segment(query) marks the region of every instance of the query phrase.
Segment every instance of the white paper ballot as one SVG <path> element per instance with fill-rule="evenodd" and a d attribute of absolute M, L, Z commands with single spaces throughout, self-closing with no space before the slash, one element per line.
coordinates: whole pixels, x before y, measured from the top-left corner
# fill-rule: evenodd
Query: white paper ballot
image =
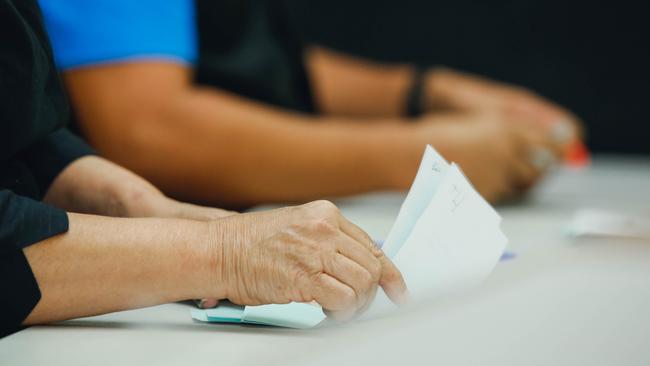
<path fill-rule="evenodd" d="M 479 284 L 490 274 L 504 252 L 508 241 L 500 228 L 501 218 L 488 202 L 479 195 L 457 165 L 447 163 L 432 147 L 428 146 L 417 176 L 385 244 L 393 261 L 400 270 L 407 284 L 413 301 L 417 301 L 463 290 Z M 363 318 L 373 318 L 396 308 L 381 290 L 374 304 Z"/>
<path fill-rule="evenodd" d="M 448 162 L 436 151 L 432 147 L 428 145 L 413 184 L 401 208 L 397 218 L 382 248 L 384 252 L 388 257 L 393 258 L 398 252 L 410 234 L 418 220 L 429 204 L 437 190 L 440 182 L 443 178 L 449 168 Z"/>
<path fill-rule="evenodd" d="M 403 274 L 413 301 L 417 301 L 463 290 L 481 283 L 491 272 L 504 252 L 508 240 L 500 229 L 501 217 L 476 191 L 457 165 L 450 164 L 431 147 L 427 146 L 419 171 L 383 247 L 384 252 L 391 258 Z M 301 309 L 289 309 L 290 305 L 268 305 L 263 308 L 265 314 L 249 319 L 256 323 L 302 328 L 314 326 L 325 318 L 320 309 L 308 304 L 297 304 Z M 398 308 L 391 304 L 383 291 L 379 291 L 376 299 L 364 318 L 372 318 Z M 200 311 L 194 311 L 193 315 L 196 320 L 210 321 L 210 317 Z M 223 318 L 218 312 L 212 311 L 215 319 Z"/>
<path fill-rule="evenodd" d="M 488 203 L 475 191 L 456 165 L 452 165 L 440 184 L 436 194 L 418 220 L 408 238 L 394 258 L 394 262 L 402 272 L 413 298 L 430 297 L 450 291 L 460 290 L 480 283 L 491 272 L 503 253 L 507 242 L 499 227 L 501 219 Z"/>

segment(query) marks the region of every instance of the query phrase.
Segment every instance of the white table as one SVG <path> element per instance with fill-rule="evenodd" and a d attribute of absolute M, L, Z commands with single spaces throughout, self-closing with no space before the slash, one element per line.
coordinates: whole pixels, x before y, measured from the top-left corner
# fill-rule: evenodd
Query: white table
<path fill-rule="evenodd" d="M 484 285 L 464 295 L 437 301 L 397 316 L 308 331 L 193 323 L 189 315 L 189 305 L 173 304 L 32 328 L 0 340 L 0 365 L 224 365 L 315 364 L 394 365 L 398 363 L 528 365 L 650 365 L 650 242 L 595 239 L 575 241 L 564 237 L 563 229 L 575 210 L 581 207 L 598 207 L 650 216 L 650 160 L 598 158 L 593 169 L 581 172 L 562 171 L 550 179 L 525 203 L 500 208 L 516 259 L 502 263 Z M 340 201 L 344 213 L 379 239 L 387 235 L 403 196 L 395 194 L 379 194 Z"/>

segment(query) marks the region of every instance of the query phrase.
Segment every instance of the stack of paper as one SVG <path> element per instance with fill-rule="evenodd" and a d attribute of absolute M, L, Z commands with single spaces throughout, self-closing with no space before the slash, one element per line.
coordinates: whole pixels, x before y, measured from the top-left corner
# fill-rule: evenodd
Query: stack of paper
<path fill-rule="evenodd" d="M 383 248 L 386 254 L 391 258 L 401 271 L 414 301 L 462 290 L 480 283 L 489 275 L 505 250 L 507 239 L 500 229 L 501 217 L 476 191 L 457 165 L 448 163 L 431 146 L 427 146 L 424 157 L 415 180 Z M 261 307 L 241 307 L 234 314 L 231 308 L 221 306 L 212 310 L 194 310 L 192 314 L 195 319 L 203 321 L 232 322 L 227 320 L 231 318 L 238 322 L 272 325 L 299 328 L 313 327 L 326 318 L 321 309 L 310 304 L 294 304 L 284 305 L 269 305 Z M 374 316 L 394 307 L 380 290 L 378 297 L 366 316 Z"/>

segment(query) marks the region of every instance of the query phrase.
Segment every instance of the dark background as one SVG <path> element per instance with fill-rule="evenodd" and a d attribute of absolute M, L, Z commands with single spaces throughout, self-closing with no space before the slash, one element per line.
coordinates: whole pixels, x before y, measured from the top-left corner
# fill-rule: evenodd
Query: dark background
<path fill-rule="evenodd" d="M 411 62 L 423 65 L 443 65 L 526 86 L 570 108 L 584 119 L 588 128 L 588 143 L 594 151 L 605 152 L 650 153 L 650 118 L 648 114 L 650 90 L 650 6 L 647 1 L 586 2 L 569 0 L 413 0 L 391 1 L 355 0 L 288 0 L 290 15 L 298 30 L 306 40 L 360 56 L 391 62 Z"/>

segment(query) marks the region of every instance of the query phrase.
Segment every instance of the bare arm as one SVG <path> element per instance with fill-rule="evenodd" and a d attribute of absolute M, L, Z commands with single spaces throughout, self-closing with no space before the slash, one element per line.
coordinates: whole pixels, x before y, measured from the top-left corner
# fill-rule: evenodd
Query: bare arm
<path fill-rule="evenodd" d="M 55 179 L 46 196 L 48 203 L 71 210 L 121 216 L 177 216 L 206 221 L 164 218 L 115 218 L 69 213 L 69 231 L 31 246 L 24 250 L 41 291 L 41 300 L 25 321 L 26 325 L 43 323 L 153 305 L 192 298 L 231 299 L 243 305 L 293 301 L 319 301 L 336 316 L 347 317 L 364 308 L 377 285 L 387 286 L 398 298 L 405 289 L 398 271 L 374 246 L 366 234 L 343 218 L 333 204 L 323 203 L 248 215 L 231 215 L 224 219 L 224 211 L 180 203 L 166 198 L 142 178 L 101 158 L 87 157 L 73 162 Z M 319 256 L 329 256 L 333 245 L 339 245 L 341 250 L 351 250 L 358 257 L 360 267 L 337 270 L 328 274 L 353 285 L 350 293 L 342 283 L 328 285 L 307 280 L 297 284 L 291 276 L 295 273 L 304 273 L 305 265 Z M 376 274 L 370 278 L 359 273 L 365 269 Z"/>
<path fill-rule="evenodd" d="M 406 64 L 391 64 L 379 63 L 343 54 L 322 47 L 312 47 L 308 53 L 307 63 L 319 105 L 324 113 L 331 114 L 370 116 L 400 116 L 405 112 L 406 95 L 413 82 L 414 68 Z M 437 66 L 426 73 L 423 88 L 423 109 L 431 111 L 498 111 L 523 116 L 523 120 L 532 117 L 545 124 L 550 124 L 560 121 L 573 122 L 579 127 L 578 118 L 568 110 L 544 98 L 525 88 L 492 80 L 486 78 Z"/>
<path fill-rule="evenodd" d="M 169 302 L 206 296 L 208 265 L 204 259 L 208 247 L 206 223 L 165 219 L 123 219 L 73 214 L 69 214 L 70 228 L 68 233 L 50 239 L 24 249 L 41 290 L 41 299 L 24 324 L 36 324 L 154 305 Z"/>
<path fill-rule="evenodd" d="M 45 196 L 44 201 L 50 204 L 71 212 L 117 217 L 150 217 L 181 218 L 207 221 L 216 219 L 233 214 L 233 212 L 209 207 L 204 207 L 180 202 L 166 197 L 153 185 L 134 173 L 105 159 L 94 156 L 88 156 L 72 162 L 52 183 Z"/>
<path fill-rule="evenodd" d="M 193 87 L 190 69 L 170 63 L 143 62 L 94 67 L 67 72 L 66 79 L 85 134 L 103 155 L 134 170 L 174 197 L 205 204 L 238 208 L 268 202 L 302 202 L 324 197 L 331 197 L 384 189 L 407 189 L 412 179 L 425 144 L 430 143 L 449 159 L 461 162 L 473 161 L 485 156 L 482 146 L 488 138 L 506 144 L 521 140 L 522 131 L 494 136 L 476 136 L 473 121 L 487 119 L 542 125 L 541 129 L 535 128 L 537 137 L 525 143 L 522 152 L 516 152 L 518 164 L 498 158 L 493 160 L 499 166 L 480 165 L 466 171 L 471 176 L 492 175 L 496 182 L 501 170 L 530 171 L 535 168 L 518 169 L 513 165 L 530 165 L 528 158 L 531 145 L 550 139 L 549 128 L 540 123 L 537 112 L 511 113 L 510 103 L 455 103 L 438 95 L 448 90 L 456 96 L 457 91 L 487 87 L 489 92 L 472 94 L 476 99 L 484 94 L 489 96 L 491 88 L 509 91 L 507 87 L 481 82 L 466 82 L 472 78 L 448 79 L 449 73 L 432 71 L 426 91 L 436 100 L 445 101 L 448 112 L 432 118 L 424 116 L 419 123 L 409 124 L 396 117 L 383 118 L 326 116 L 320 118 L 293 113 L 250 101 L 216 89 Z M 360 73 L 359 79 L 374 82 L 367 84 L 362 82 L 348 83 L 355 95 L 366 95 L 368 90 L 385 90 L 377 109 L 389 106 L 396 113 L 398 95 L 408 77 L 402 71 L 394 79 L 388 67 Z M 474 182 L 483 193 L 495 200 L 502 196 L 499 191 L 531 186 L 540 174 L 510 174 L 514 186 L 497 188 L 498 184 L 484 186 L 480 178 Z M 332 82 L 331 96 L 350 96 L 350 91 Z M 504 98 L 518 105 L 521 98 L 509 98 L 518 93 L 502 92 Z M 353 112 L 343 97 L 348 114 L 364 114 L 365 107 Z M 451 133 L 449 124 L 468 122 L 454 128 L 460 131 Z M 449 81 L 460 88 L 443 87 Z M 504 125 L 496 129 L 512 130 Z M 354 67 L 365 65 L 357 60 Z M 348 80 L 338 77 L 332 80 Z"/>
<path fill-rule="evenodd" d="M 562 154 L 583 150 L 582 145 L 582 123 L 578 117 L 565 108 L 540 96 L 528 89 L 441 67 L 429 69 L 424 75 L 421 105 L 423 110 L 436 114 L 448 112 L 457 113 L 501 114 L 504 120 L 510 120 L 517 123 L 533 122 L 542 126 L 562 148 Z M 354 57 L 318 47 L 313 47 L 308 54 L 307 61 L 318 102 L 322 112 L 332 115 L 378 116 L 399 116 L 405 112 L 406 95 L 414 80 L 413 68 L 403 64 L 382 64 Z"/>
<path fill-rule="evenodd" d="M 308 205 L 261 213 L 233 216 L 210 222 L 149 218 L 137 219 L 104 217 L 69 214 L 70 228 L 68 232 L 33 245 L 24 250 L 41 292 L 41 300 L 23 323 L 27 325 L 44 323 L 154 305 L 192 298 L 228 299 L 242 305 L 317 301 L 336 318 L 347 319 L 364 310 L 373 298 L 378 286 L 382 286 L 395 301 L 400 302 L 406 298 L 406 287 L 398 270 L 373 244 L 365 233 L 342 217 L 334 205 L 324 202 L 318 202 Z"/>
<path fill-rule="evenodd" d="M 379 189 L 402 188 L 397 182 L 410 181 L 423 146 L 397 137 L 405 127 L 390 123 L 379 123 L 370 128 L 365 124 L 343 119 L 315 118 L 283 111 L 248 101 L 218 90 L 193 87 L 189 69 L 173 64 L 148 62 L 97 67 L 68 72 L 65 77 L 85 134 L 103 155 L 137 172 L 168 193 L 184 199 L 217 205 L 242 206 L 271 201 L 306 201 L 318 197 L 345 195 Z"/>

